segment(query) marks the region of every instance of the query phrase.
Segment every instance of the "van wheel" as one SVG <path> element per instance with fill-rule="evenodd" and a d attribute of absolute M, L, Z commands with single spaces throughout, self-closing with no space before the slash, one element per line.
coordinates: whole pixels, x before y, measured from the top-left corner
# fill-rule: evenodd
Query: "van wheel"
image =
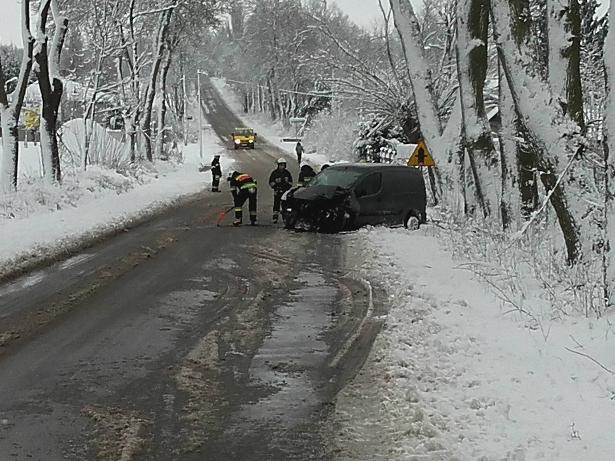
<path fill-rule="evenodd" d="M 420 227 L 420 218 L 414 214 L 412 213 L 410 214 L 409 214 L 405 221 L 404 226 L 406 228 L 413 231 L 419 229 Z"/>

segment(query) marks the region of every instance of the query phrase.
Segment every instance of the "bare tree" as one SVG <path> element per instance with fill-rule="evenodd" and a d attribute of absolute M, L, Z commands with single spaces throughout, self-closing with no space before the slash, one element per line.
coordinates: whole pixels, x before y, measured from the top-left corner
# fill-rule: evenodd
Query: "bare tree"
<path fill-rule="evenodd" d="M 36 63 L 35 72 L 38 79 L 42 99 L 41 126 L 41 146 L 43 158 L 44 176 L 49 180 L 61 181 L 61 170 L 57 134 L 57 123 L 59 110 L 64 88 L 59 69 L 61 54 L 68 27 L 68 19 L 60 14 L 57 0 L 42 0 L 38 15 L 37 34 L 34 52 L 34 58 Z M 47 25 L 50 12 L 53 19 L 55 26 L 51 43 L 49 41 Z"/>
<path fill-rule="evenodd" d="M 165 49 L 167 46 L 167 36 L 172 16 L 176 5 L 165 7 L 159 14 L 159 19 L 154 44 L 154 55 L 149 78 L 145 91 L 143 103 L 143 116 L 141 120 L 141 128 L 144 138 L 146 159 L 153 162 L 153 154 L 152 131 L 151 127 L 153 106 L 156 94 L 156 89 L 160 71 L 165 55 Z"/>
<path fill-rule="evenodd" d="M 10 104 L 6 92 L 6 79 L 0 59 L 0 122 L 2 130 L 2 159 L 0 165 L 0 191 L 7 192 L 12 189 L 16 188 L 18 179 L 18 125 L 21 111 L 33 63 L 32 59 L 34 46 L 34 40 L 30 31 L 30 0 L 22 0 L 21 9 L 22 39 L 24 48 L 18 81 Z"/>
<path fill-rule="evenodd" d="M 580 127 L 584 128 L 583 98 L 580 68 L 581 44 L 581 22 L 580 9 L 578 0 L 547 0 L 549 51 L 548 67 L 549 73 L 549 81 L 554 93 L 558 98 L 563 108 Z"/>
<path fill-rule="evenodd" d="M 613 192 L 613 182 L 615 177 L 615 141 L 615 28 L 610 26 L 604 48 L 607 101 L 605 109 L 604 132 L 604 152 L 606 175 L 605 206 L 605 223 L 607 227 L 605 247 L 603 254 L 603 272 L 605 292 L 605 299 L 608 305 L 612 306 L 615 296 L 615 202 Z M 612 22 L 615 17 L 615 3 L 611 2 L 609 9 L 609 18 Z"/>
<path fill-rule="evenodd" d="M 570 168 L 584 148 L 582 140 L 578 135 L 578 126 L 560 110 L 550 104 L 554 97 L 551 89 L 541 77 L 532 72 L 535 57 L 529 45 L 529 30 L 518 10 L 525 0 L 492 0 L 491 7 L 495 39 L 498 47 L 498 52 L 503 71 L 510 89 L 523 137 L 535 156 L 536 164 L 540 171 L 540 178 L 547 192 L 547 196 L 555 210 L 566 244 L 569 262 L 574 263 L 579 261 L 586 252 L 586 240 L 590 238 L 590 233 L 581 229 L 587 223 L 586 204 L 578 194 L 570 194 L 566 190 Z M 537 106 L 541 107 L 541 112 L 536 111 Z"/>
<path fill-rule="evenodd" d="M 491 130 L 486 113 L 484 99 L 484 86 L 487 75 L 488 59 L 487 46 L 489 31 L 489 3 L 485 0 L 459 0 L 457 4 L 457 63 L 463 123 L 462 126 L 465 145 L 475 178 L 476 197 L 485 217 L 492 212 L 489 201 L 495 202 L 497 189 L 496 184 L 498 159 L 493 142 Z"/>

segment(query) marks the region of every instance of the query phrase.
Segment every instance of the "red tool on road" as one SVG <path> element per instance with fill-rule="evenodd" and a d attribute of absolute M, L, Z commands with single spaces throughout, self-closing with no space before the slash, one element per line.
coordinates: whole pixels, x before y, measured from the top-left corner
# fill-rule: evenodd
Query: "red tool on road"
<path fill-rule="evenodd" d="M 231 207 L 224 211 L 221 211 L 218 216 L 217 222 L 217 226 L 219 227 L 227 214 L 232 210 L 234 209 L 234 206 L 231 206 Z"/>

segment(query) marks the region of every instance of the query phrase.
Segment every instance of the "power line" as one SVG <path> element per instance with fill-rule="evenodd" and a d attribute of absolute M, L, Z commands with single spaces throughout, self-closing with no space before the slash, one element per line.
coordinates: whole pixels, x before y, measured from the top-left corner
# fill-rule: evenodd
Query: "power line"
<path fill-rule="evenodd" d="M 355 100 L 352 98 L 336 95 L 317 92 L 303 92 L 295 90 L 282 89 L 278 89 L 279 92 L 286 93 L 301 95 L 312 96 L 326 98 L 330 99 L 351 100 Z M 241 81 L 229 79 L 224 79 L 228 82 L 236 83 L 240 84 L 251 85 L 257 86 L 263 89 L 268 89 L 268 87 L 257 83 Z"/>

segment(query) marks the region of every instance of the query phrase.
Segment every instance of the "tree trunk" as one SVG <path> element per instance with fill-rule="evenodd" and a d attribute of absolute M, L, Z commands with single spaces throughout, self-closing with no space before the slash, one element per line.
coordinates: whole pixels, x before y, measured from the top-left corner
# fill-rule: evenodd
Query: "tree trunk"
<path fill-rule="evenodd" d="M 153 63 L 148 84 L 145 95 L 141 124 L 141 128 L 144 138 L 146 157 L 149 162 L 153 161 L 153 153 L 152 132 L 151 128 L 153 105 L 156 94 L 156 86 L 166 45 L 166 37 L 173 11 L 173 9 L 168 9 L 161 13 L 158 30 L 154 44 L 156 52 Z"/>
<path fill-rule="evenodd" d="M 554 94 L 558 97 L 564 111 L 584 130 L 585 124 L 584 119 L 582 85 L 580 69 L 581 43 L 581 18 L 578 0 L 567 0 L 567 4 L 562 0 L 547 0 L 549 48 L 549 82 Z"/>
<path fill-rule="evenodd" d="M 172 61 L 172 51 L 167 47 L 161 70 L 159 89 L 160 104 L 158 108 L 157 121 L 158 131 L 156 143 L 156 157 L 161 158 L 163 154 L 163 150 L 166 127 L 166 114 L 167 110 L 166 101 L 166 94 L 167 80 Z"/>
<path fill-rule="evenodd" d="M 534 56 L 528 44 L 529 37 L 527 25 L 523 19 L 529 10 L 526 0 L 492 0 L 492 14 L 494 34 L 498 48 L 499 57 L 511 93 L 518 119 L 522 122 L 524 139 L 537 156 L 536 163 L 541 172 L 541 179 L 548 192 L 557 182 L 558 175 L 566 174 L 568 164 L 576 159 L 583 148 L 582 140 L 575 135 L 579 127 L 549 102 L 553 101 L 553 93 L 546 83 L 531 72 Z M 570 264 L 578 262 L 584 254 L 591 234 L 586 213 L 587 205 L 577 194 L 566 194 L 567 178 L 562 178 L 556 191 L 551 197 L 551 202 L 556 213 L 565 242 Z M 577 219 L 573 213 L 579 213 L 582 219 Z M 549 120 L 549 124 L 545 124 L 544 120 Z"/>
<path fill-rule="evenodd" d="M 18 146 L 17 137 L 18 135 L 17 124 L 14 119 L 12 110 L 8 107 L 3 107 L 0 111 L 0 121 L 2 132 L 2 155 L 0 165 L 0 193 L 8 193 L 16 189 L 15 175 L 14 173 L 17 165 L 18 157 Z M 4 80 L 0 73 L 0 84 L 4 85 Z"/>
<path fill-rule="evenodd" d="M 21 16 L 23 51 L 20 72 L 14 94 L 13 101 L 9 104 L 5 88 L 5 77 L 2 66 L 0 61 L 0 125 L 2 129 L 2 157 L 0 161 L 0 192 L 7 193 L 17 187 L 18 177 L 19 144 L 18 139 L 18 125 L 32 67 L 32 60 L 34 44 L 34 40 L 30 32 L 30 0 L 21 0 Z"/>
<path fill-rule="evenodd" d="M 438 114 L 434 93 L 433 83 L 424 54 L 424 46 L 417 17 L 409 0 L 390 0 L 395 26 L 400 36 L 406 61 L 408 65 L 408 70 L 416 104 L 421 131 L 437 163 L 442 164 L 440 154 L 445 151 L 440 147 L 440 138 L 443 131 L 441 121 Z"/>
<path fill-rule="evenodd" d="M 606 170 L 605 180 L 606 184 L 605 201 L 605 208 L 607 215 L 607 241 L 603 250 L 603 255 L 605 298 L 607 305 L 611 306 L 615 297 L 615 203 L 612 185 L 615 178 L 615 163 L 613 155 L 615 151 L 615 27 L 610 27 L 608 33 L 605 44 L 604 54 L 607 98 L 605 110 L 604 131 L 603 141 Z M 615 2 L 612 1 L 609 8 L 609 19 L 615 18 Z"/>
<path fill-rule="evenodd" d="M 56 0 L 47 0 L 42 3 L 40 12 L 37 50 L 34 54 L 34 58 L 37 64 L 36 72 L 42 99 L 41 124 L 41 147 L 43 158 L 44 177 L 51 181 L 61 181 L 61 171 L 57 133 L 57 123 L 61 100 L 63 95 L 63 84 L 60 77 L 59 66 L 61 54 L 68 27 L 68 19 L 60 16 Z M 56 27 L 50 49 L 46 32 L 46 26 L 50 8 Z"/>
<path fill-rule="evenodd" d="M 269 103 L 269 107 L 271 115 L 271 117 L 273 121 L 277 120 L 277 116 L 276 109 L 277 106 L 275 98 L 275 91 L 273 87 L 272 76 L 273 70 L 272 70 L 267 82 L 268 84 L 269 97 L 270 97 Z"/>
<path fill-rule="evenodd" d="M 498 138 L 500 154 L 501 176 L 501 198 L 500 207 L 502 218 L 502 226 L 504 231 L 508 230 L 511 226 L 514 220 L 514 211 L 519 209 L 518 202 L 515 189 L 518 179 L 516 168 L 518 164 L 516 156 L 517 152 L 517 143 L 512 140 L 515 131 L 507 124 L 514 120 L 514 108 L 511 104 L 509 91 L 501 71 L 501 67 L 498 62 L 498 110 L 501 122 L 501 126 L 498 132 Z"/>
<path fill-rule="evenodd" d="M 460 89 L 459 93 L 462 104 L 463 132 L 465 143 L 473 174 L 476 199 L 485 218 L 492 212 L 490 201 L 495 202 L 497 195 L 497 188 L 494 180 L 495 176 L 494 171 L 498 162 L 490 126 L 486 114 L 483 94 L 488 64 L 487 46 L 489 25 L 488 0 L 459 0 L 457 6 L 457 17 L 456 21 L 457 35 L 457 64 Z"/>

